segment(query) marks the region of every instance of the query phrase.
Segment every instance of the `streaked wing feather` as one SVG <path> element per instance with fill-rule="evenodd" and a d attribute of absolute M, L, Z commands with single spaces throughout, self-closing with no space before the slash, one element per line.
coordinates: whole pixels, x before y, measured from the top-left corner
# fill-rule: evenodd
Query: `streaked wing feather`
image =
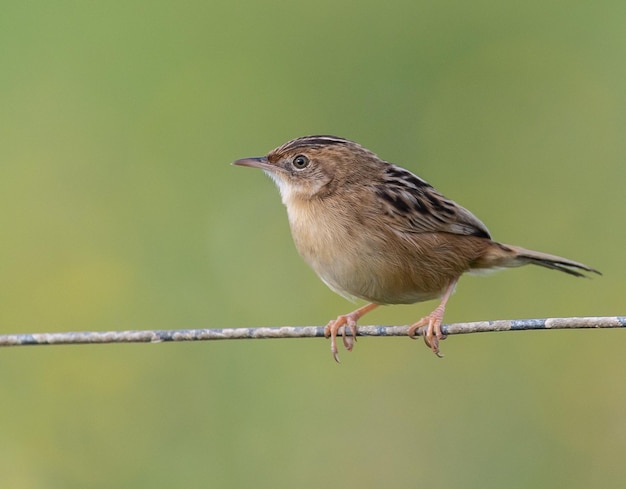
<path fill-rule="evenodd" d="M 390 218 L 391 225 L 400 233 L 430 233 L 443 232 L 463 235 L 483 237 L 490 239 L 490 233 L 484 224 L 469 211 L 451 200 L 445 197 L 426 182 L 405 169 L 390 164 L 385 170 L 383 182 L 377 184 L 375 190 L 384 211 Z"/>

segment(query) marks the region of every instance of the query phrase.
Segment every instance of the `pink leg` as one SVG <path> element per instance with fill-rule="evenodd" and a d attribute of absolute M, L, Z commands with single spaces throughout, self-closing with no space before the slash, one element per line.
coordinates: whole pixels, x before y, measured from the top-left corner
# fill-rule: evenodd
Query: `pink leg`
<path fill-rule="evenodd" d="M 443 319 L 447 302 L 454 290 L 457 280 L 455 280 L 449 285 L 444 294 L 439 305 L 429 315 L 422 318 L 408 329 L 408 336 L 415 340 L 415 334 L 422 326 L 427 325 L 426 331 L 422 334 L 426 344 L 440 359 L 443 355 L 439 354 L 439 340 L 445 339 L 445 335 L 441 332 L 441 326 Z"/>
<path fill-rule="evenodd" d="M 377 305 L 379 304 L 369 303 L 348 314 L 338 316 L 336 320 L 331 320 L 324 329 L 325 336 L 331 338 L 331 351 L 336 362 L 340 363 L 336 341 L 337 333 L 342 326 L 346 325 L 342 332 L 343 344 L 348 351 L 351 351 L 353 346 L 353 342 L 356 341 L 357 331 L 357 321 L 364 315 L 379 306 Z M 347 337 L 345 332 L 346 328 L 350 329 L 352 335 L 351 337 Z"/>

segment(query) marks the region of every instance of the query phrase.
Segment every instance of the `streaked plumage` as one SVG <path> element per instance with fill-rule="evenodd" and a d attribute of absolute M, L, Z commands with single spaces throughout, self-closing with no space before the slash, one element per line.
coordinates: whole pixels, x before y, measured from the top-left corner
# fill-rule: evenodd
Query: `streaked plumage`
<path fill-rule="evenodd" d="M 261 168 L 276 182 L 287 210 L 294 243 L 303 258 L 332 290 L 346 297 L 358 297 L 371 303 L 349 314 L 340 316 L 326 326 L 334 356 L 337 360 L 336 336 L 340 327 L 346 325 L 356 336 L 356 320 L 380 304 L 414 303 L 442 297 L 441 303 L 433 312 L 413 325 L 409 332 L 412 337 L 419 326 L 428 325 L 423 339 L 437 355 L 439 339 L 443 338 L 440 327 L 446 303 L 460 276 L 467 271 L 519 266 L 529 263 L 560 270 L 575 276 L 583 276 L 582 271 L 599 273 L 582 263 L 493 241 L 486 226 L 468 210 L 445 197 L 424 180 L 405 169 L 385 161 L 355 142 L 325 134 L 294 139 L 271 151 L 267 156 L 238 160 L 233 164 Z M 344 344 L 350 351 L 353 339 L 344 336 Z"/>

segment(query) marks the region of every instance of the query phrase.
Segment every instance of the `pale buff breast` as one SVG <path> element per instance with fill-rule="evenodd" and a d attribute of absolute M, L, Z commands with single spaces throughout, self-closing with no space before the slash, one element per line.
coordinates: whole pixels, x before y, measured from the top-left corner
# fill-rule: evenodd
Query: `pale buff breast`
<path fill-rule="evenodd" d="M 292 234 L 296 248 L 303 258 L 326 284 L 332 290 L 349 299 L 356 297 L 372 302 L 382 304 L 415 303 L 440 297 L 452 278 L 438 276 L 424 271 L 422 266 L 419 251 L 406 242 L 395 242 L 401 238 L 388 233 L 378 233 L 369 225 L 367 233 L 364 226 L 355 225 L 351 220 L 353 216 L 323 213 L 331 218 L 322 219 L 310 201 L 303 205 L 291 201 L 287 207 Z M 408 245 L 410 261 L 406 261 Z"/>

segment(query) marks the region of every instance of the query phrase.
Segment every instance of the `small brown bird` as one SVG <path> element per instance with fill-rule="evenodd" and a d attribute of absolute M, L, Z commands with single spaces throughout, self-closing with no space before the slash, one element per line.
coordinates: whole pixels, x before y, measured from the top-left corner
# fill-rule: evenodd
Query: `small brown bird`
<path fill-rule="evenodd" d="M 385 161 L 355 142 L 329 135 L 315 135 L 294 139 L 275 149 L 266 156 L 241 159 L 232 164 L 260 168 L 276 182 L 287 210 L 292 234 L 298 252 L 324 282 L 334 291 L 347 298 L 361 298 L 369 303 L 348 314 L 339 316 L 325 327 L 325 335 L 331 338 L 331 349 L 334 359 L 339 362 L 336 338 L 341 326 L 344 346 L 351 351 L 357 332 L 356 323 L 365 314 L 382 304 L 409 304 L 440 298 L 441 302 L 432 312 L 411 326 L 408 334 L 413 339 L 419 327 L 427 326 L 423 336 L 428 347 L 439 357 L 439 340 L 445 338 L 441 329 L 446 304 L 461 275 L 466 272 L 523 266 L 530 263 L 577 276 L 585 276 L 579 271 L 600 272 L 583 264 L 556 256 L 493 241 L 487 227 L 469 211 L 441 194 L 426 182 L 407 170 Z M 346 337 L 345 328 L 350 328 L 352 336 Z"/>

